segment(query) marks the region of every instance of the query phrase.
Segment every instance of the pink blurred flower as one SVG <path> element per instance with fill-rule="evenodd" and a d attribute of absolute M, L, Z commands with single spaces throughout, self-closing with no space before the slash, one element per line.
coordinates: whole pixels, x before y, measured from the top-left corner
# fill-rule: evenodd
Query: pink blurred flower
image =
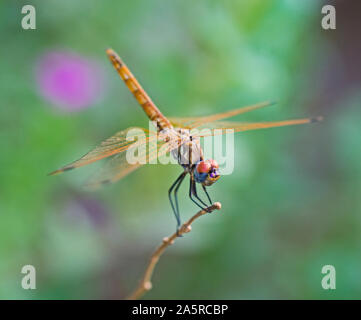
<path fill-rule="evenodd" d="M 102 95 L 104 87 L 104 78 L 102 70 L 94 61 L 71 52 L 58 51 L 60 52 L 50 52 L 44 55 L 40 60 L 37 67 L 36 76 L 38 87 L 41 94 L 44 98 L 48 100 L 54 105 L 66 111 L 76 111 L 90 106 L 96 102 Z"/>

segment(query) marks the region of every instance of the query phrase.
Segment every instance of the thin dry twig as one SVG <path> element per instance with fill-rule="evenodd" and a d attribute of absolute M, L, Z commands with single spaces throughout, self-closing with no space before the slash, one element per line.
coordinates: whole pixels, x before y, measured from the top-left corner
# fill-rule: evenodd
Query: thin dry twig
<path fill-rule="evenodd" d="M 134 291 L 127 299 L 130 300 L 135 300 L 141 298 L 147 291 L 151 290 L 152 286 L 151 280 L 153 272 L 160 258 L 160 257 L 168 246 L 174 243 L 174 240 L 178 237 L 176 232 L 169 237 L 163 238 L 162 244 L 158 246 L 156 250 L 153 253 L 150 259 L 142 279 L 137 287 Z M 221 203 L 215 202 L 214 204 L 207 208 L 207 210 L 200 210 L 179 228 L 179 235 L 190 232 L 191 230 L 191 225 L 196 219 L 205 214 L 217 210 L 221 210 Z"/>

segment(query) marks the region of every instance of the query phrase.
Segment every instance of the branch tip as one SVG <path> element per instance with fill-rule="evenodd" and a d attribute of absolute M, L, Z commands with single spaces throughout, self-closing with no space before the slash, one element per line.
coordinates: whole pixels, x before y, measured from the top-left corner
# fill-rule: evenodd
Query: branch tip
<path fill-rule="evenodd" d="M 149 281 L 148 281 L 144 283 L 144 289 L 148 291 L 152 289 L 152 283 Z"/>
<path fill-rule="evenodd" d="M 220 202 L 216 202 L 211 206 L 215 208 L 213 209 L 220 210 L 221 208 L 222 207 Z"/>

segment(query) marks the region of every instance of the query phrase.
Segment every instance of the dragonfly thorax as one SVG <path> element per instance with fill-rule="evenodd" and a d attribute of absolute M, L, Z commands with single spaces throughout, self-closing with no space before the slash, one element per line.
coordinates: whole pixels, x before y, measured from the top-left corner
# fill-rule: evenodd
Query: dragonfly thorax
<path fill-rule="evenodd" d="M 189 130 L 182 128 L 166 128 L 160 131 L 159 136 L 160 139 L 168 143 L 169 149 L 172 155 L 178 162 L 184 168 L 190 168 L 203 159 L 203 152 L 201 147 L 199 138 L 195 137 L 190 134 Z"/>

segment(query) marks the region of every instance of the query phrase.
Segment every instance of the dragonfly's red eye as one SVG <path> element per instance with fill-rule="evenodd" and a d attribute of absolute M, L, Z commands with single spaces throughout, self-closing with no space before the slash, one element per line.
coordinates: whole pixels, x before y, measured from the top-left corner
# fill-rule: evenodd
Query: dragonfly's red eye
<path fill-rule="evenodd" d="M 205 161 L 202 161 L 198 163 L 197 167 L 197 171 L 200 173 L 208 173 L 210 171 L 211 165 L 210 163 Z"/>
<path fill-rule="evenodd" d="M 210 159 L 209 162 L 213 168 L 217 168 L 218 170 L 219 166 L 218 164 L 214 159 Z"/>

